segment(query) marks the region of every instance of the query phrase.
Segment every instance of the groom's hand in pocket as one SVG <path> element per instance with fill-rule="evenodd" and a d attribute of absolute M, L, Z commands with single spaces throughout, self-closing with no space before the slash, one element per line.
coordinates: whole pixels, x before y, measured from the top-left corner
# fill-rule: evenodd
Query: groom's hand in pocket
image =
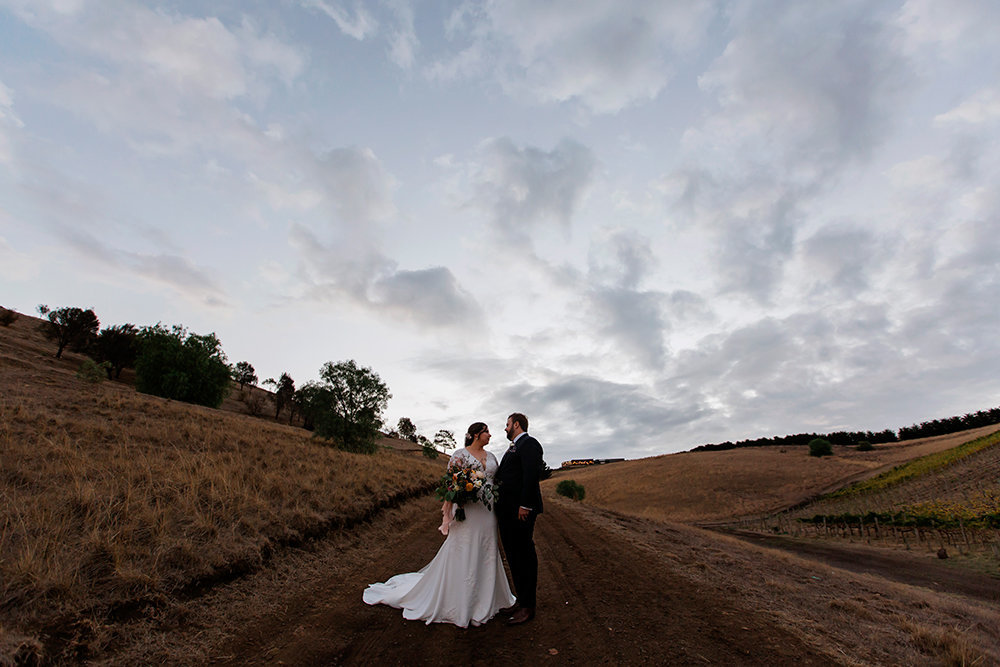
<path fill-rule="evenodd" d="M 530 509 L 523 507 L 519 507 L 518 514 L 518 519 L 522 521 L 527 520 L 531 513 Z"/>

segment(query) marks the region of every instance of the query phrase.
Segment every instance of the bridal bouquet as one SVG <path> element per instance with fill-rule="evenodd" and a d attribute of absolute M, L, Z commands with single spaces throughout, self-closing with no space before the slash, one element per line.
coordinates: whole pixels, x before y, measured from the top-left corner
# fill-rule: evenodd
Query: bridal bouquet
<path fill-rule="evenodd" d="M 482 502 L 487 509 L 491 509 L 497 498 L 497 490 L 494 485 L 486 483 L 486 477 L 483 471 L 472 468 L 455 467 L 449 467 L 447 472 L 441 479 L 435 492 L 439 500 L 453 502 L 457 507 L 455 519 L 459 521 L 465 520 L 464 504 L 474 502 Z"/>

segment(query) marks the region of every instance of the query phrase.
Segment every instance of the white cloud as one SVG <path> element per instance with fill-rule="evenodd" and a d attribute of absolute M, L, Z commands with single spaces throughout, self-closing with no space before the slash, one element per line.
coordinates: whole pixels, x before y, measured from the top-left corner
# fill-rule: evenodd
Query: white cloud
<path fill-rule="evenodd" d="M 397 22 L 388 35 L 390 60 L 398 66 L 408 70 L 414 65 L 419 44 L 414 25 L 414 11 L 412 6 L 403 0 L 395 0 L 389 5 Z"/>
<path fill-rule="evenodd" d="M 392 191 L 395 186 L 395 180 L 384 168 L 372 150 L 367 148 L 336 148 L 318 157 L 316 175 L 320 186 L 330 199 L 341 221 L 354 225 L 385 220 L 397 212 L 392 200 Z"/>
<path fill-rule="evenodd" d="M 431 69 L 434 77 L 447 78 L 478 72 L 488 66 L 507 94 L 544 103 L 578 103 L 595 114 L 613 114 L 624 108 L 657 98 L 674 72 L 673 59 L 701 43 L 715 10 L 713 3 L 700 0 L 665 3 L 629 2 L 610 0 L 582 3 L 570 0 L 542 3 L 519 0 L 489 3 L 475 11 L 463 4 L 448 20 L 449 34 L 460 46 L 456 54 L 438 61 Z"/>
<path fill-rule="evenodd" d="M 791 259 L 806 205 L 828 190 L 845 169 L 865 162 L 885 139 L 906 72 L 902 59 L 892 50 L 891 30 L 877 11 L 869 13 L 867 3 L 842 3 L 819 7 L 783 2 L 738 5 L 729 16 L 732 38 L 721 55 L 699 79 L 699 86 L 717 100 L 718 110 L 684 132 L 685 166 L 666 180 L 682 187 L 674 188 L 676 211 L 689 223 L 717 235 L 716 273 L 722 291 L 744 293 L 762 305 L 770 302 L 783 280 L 786 262 Z"/>
<path fill-rule="evenodd" d="M 233 31 L 215 17 L 202 18 L 186 17 L 150 9 L 131 2 L 123 2 L 113 6 L 91 5 L 84 11 L 65 11 L 57 6 L 32 5 L 31 10 L 21 10 L 25 20 L 50 34 L 66 46 L 116 64 L 131 78 L 143 79 L 152 87 L 165 86 L 180 93 L 217 99 L 230 99 L 247 95 L 259 88 L 268 72 L 276 73 L 285 83 L 295 78 L 303 69 L 304 59 L 294 47 L 282 43 L 272 35 L 260 34 L 248 21 Z"/>
<path fill-rule="evenodd" d="M 981 90 L 949 111 L 934 117 L 934 124 L 941 125 L 959 124 L 980 125 L 1000 119 L 1000 89 L 992 87 L 987 89 Z"/>
<path fill-rule="evenodd" d="M 997 86 L 992 66 L 998 9 L 980 2 L 793 2 L 460 2 L 320 0 L 212 5 L 0 0 L 11 39 L 0 62 L 0 271 L 23 303 L 91 301 L 105 313 L 120 307 L 119 321 L 200 316 L 267 374 L 314 372 L 324 348 L 363 360 L 391 378 L 398 412 L 455 431 L 484 415 L 523 407 L 539 427 L 553 462 L 576 455 L 639 455 L 721 440 L 819 429 L 885 427 L 982 407 L 974 401 L 996 393 L 998 246 Z M 50 268 L 29 283 L 15 277 L 48 261 Z M 281 325 L 258 321 L 266 308 L 282 309 Z"/>
<path fill-rule="evenodd" d="M 153 282 L 169 288 L 190 301 L 214 308 L 230 306 L 227 295 L 215 276 L 215 271 L 207 267 L 197 265 L 194 261 L 184 256 L 162 253 L 144 253 L 116 248 L 109 243 L 104 243 L 86 232 L 65 230 L 67 245 L 82 257 L 111 272 L 114 280 L 120 281 L 122 276 Z"/>
<path fill-rule="evenodd" d="M 374 33 L 378 27 L 378 23 L 370 13 L 360 5 L 356 5 L 352 13 L 342 8 L 339 3 L 322 0 L 301 0 L 303 7 L 319 10 L 335 22 L 342 33 L 360 41 L 365 39 Z"/>
<path fill-rule="evenodd" d="M 519 148 L 508 137 L 485 142 L 480 148 L 478 164 L 473 167 L 472 181 L 475 194 L 474 204 L 488 211 L 495 226 L 505 234 L 521 240 L 530 239 L 532 226 L 554 221 L 568 229 L 574 214 L 587 192 L 596 164 L 593 154 L 587 147 L 570 140 L 563 140 L 551 151 L 530 147 Z"/>
<path fill-rule="evenodd" d="M 933 47 L 950 59 L 961 53 L 981 53 L 982 47 L 994 44 L 1000 24 L 1000 6 L 993 2 L 978 0 L 953 0 L 945 4 L 934 0 L 907 0 L 898 11 L 894 21 L 903 31 L 903 47 L 911 53 L 925 47 Z"/>

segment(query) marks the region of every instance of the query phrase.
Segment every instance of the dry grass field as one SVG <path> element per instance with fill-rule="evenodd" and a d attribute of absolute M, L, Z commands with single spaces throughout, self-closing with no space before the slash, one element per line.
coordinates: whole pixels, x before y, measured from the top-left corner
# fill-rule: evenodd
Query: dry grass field
<path fill-rule="evenodd" d="M 644 518 L 705 524 L 728 522 L 735 518 L 762 516 L 797 505 L 826 492 L 916 458 L 949 449 L 982 435 L 1000 430 L 1000 426 L 990 426 L 953 434 L 876 446 L 875 450 L 863 452 L 847 447 L 834 447 L 834 456 L 810 457 L 807 447 L 764 447 L 702 452 L 687 452 L 562 471 L 544 483 L 553 487 L 562 479 L 572 479 L 584 485 L 586 493 L 585 503 Z"/>
<path fill-rule="evenodd" d="M 124 382 L 87 383 L 74 375 L 83 357 L 67 352 L 62 360 L 53 359 L 54 347 L 38 334 L 36 320 L 24 315 L 9 328 L 0 327 L 0 585 L 0 645 L 14 637 L 44 636 L 52 645 L 48 652 L 77 651 L 82 658 L 112 639 L 103 630 L 112 621 L 255 570 L 283 548 L 356 523 L 413 495 L 427 493 L 444 465 L 413 454 L 386 449 L 374 457 L 346 453 L 321 445 L 300 428 L 139 394 Z"/>
<path fill-rule="evenodd" d="M 879 557 L 874 546 L 859 544 L 836 564 L 718 534 L 690 524 L 717 523 L 785 508 L 916 457 L 956 446 L 976 432 L 880 447 L 871 453 L 843 449 L 824 459 L 809 458 L 806 449 L 763 448 L 673 455 L 561 472 L 542 484 L 547 506 L 536 531 L 540 562 L 539 617 L 528 626 L 512 630 L 496 620 L 474 630 L 406 622 L 394 608 L 365 606 L 360 599 L 365 584 L 425 565 L 440 545 L 438 504 L 429 492 L 445 463 L 424 459 L 410 443 L 391 442 L 375 457 L 344 453 L 315 442 L 301 429 L 248 415 L 235 397 L 214 410 L 137 394 L 127 382 L 86 383 L 74 376 L 82 358 L 69 352 L 59 361 L 26 315 L 0 334 L 0 663 L 186 664 L 456 664 L 589 664 L 599 660 L 617 664 L 1000 665 L 1000 620 L 991 576 L 945 571 L 939 561 L 910 554 L 892 559 L 882 574 L 854 569 Z M 580 504 L 555 495 L 554 484 L 570 477 L 585 485 L 588 498 Z M 910 581 L 896 571 L 902 562 L 922 578 Z"/>

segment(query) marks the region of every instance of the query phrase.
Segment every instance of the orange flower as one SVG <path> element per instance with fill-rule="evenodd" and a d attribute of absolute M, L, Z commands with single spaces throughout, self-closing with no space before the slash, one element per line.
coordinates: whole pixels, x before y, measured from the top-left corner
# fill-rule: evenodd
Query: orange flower
<path fill-rule="evenodd" d="M 474 489 L 474 485 L 471 483 L 466 483 L 465 490 L 467 491 L 471 491 Z"/>

